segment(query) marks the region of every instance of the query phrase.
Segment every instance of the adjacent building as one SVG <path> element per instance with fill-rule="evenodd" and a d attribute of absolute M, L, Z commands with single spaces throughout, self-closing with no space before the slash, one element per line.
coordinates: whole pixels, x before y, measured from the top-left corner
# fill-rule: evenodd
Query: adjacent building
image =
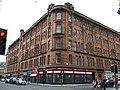
<path fill-rule="evenodd" d="M 6 62 L 0 62 L 0 78 L 3 77 L 7 76 L 6 75 L 7 70 L 6 69 Z"/>
<path fill-rule="evenodd" d="M 20 33 L 21 31 L 20 36 L 14 43 L 9 46 L 7 53 L 7 73 L 13 76 L 19 77 L 23 77 L 32 82 L 39 83 L 73 83 L 91 83 L 96 76 L 99 80 L 100 79 L 104 76 L 108 77 L 112 77 L 113 73 L 112 75 L 110 68 L 111 64 L 116 64 L 118 67 L 118 72 L 119 74 L 120 64 L 120 33 L 84 15 L 74 10 L 74 8 L 71 3 L 66 3 L 63 5 L 58 5 L 50 4 L 47 12 L 25 32 L 21 28 Z"/>

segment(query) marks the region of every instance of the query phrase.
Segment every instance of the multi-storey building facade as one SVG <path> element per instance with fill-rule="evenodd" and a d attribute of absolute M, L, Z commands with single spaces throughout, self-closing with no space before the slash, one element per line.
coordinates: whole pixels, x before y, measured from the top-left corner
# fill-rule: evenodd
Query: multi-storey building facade
<path fill-rule="evenodd" d="M 57 5 L 51 4 L 48 8 L 48 12 L 36 22 L 25 32 L 21 29 L 21 34 L 19 38 L 11 45 L 9 46 L 7 56 L 7 72 L 13 76 L 21 76 L 25 77 L 31 81 L 31 82 L 48 83 L 87 83 L 92 82 L 92 81 L 96 76 L 100 80 L 104 75 L 108 77 L 112 77 L 112 72 L 111 74 L 110 68 L 111 64 L 116 64 L 118 67 L 118 71 L 120 68 L 120 34 L 116 31 L 90 18 L 74 10 L 74 7 L 69 3 L 65 3 L 65 5 Z"/>
<path fill-rule="evenodd" d="M 6 70 L 6 62 L 0 62 L 0 78 L 5 76 L 7 71 Z"/>

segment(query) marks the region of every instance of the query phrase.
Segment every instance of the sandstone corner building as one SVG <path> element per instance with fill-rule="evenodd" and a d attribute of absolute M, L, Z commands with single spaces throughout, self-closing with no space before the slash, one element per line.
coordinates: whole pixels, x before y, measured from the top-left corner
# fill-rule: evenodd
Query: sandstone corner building
<path fill-rule="evenodd" d="M 7 73 L 9 76 L 18 77 L 23 77 L 27 80 L 33 83 L 51 83 L 55 84 L 68 83 L 91 83 L 93 79 L 97 78 L 100 79 L 104 76 L 111 78 L 112 78 L 113 74 L 111 73 L 110 68 L 111 64 L 116 64 L 118 67 L 118 74 L 119 76 L 120 62 L 120 33 L 94 20 L 74 10 L 74 8 L 71 3 L 66 3 L 63 5 L 57 5 L 51 4 L 49 5 L 47 13 L 45 14 L 27 30 L 24 33 L 24 30 L 20 30 L 21 33 L 19 38 L 10 45 L 7 52 L 7 58 L 6 56 L 7 64 Z"/>

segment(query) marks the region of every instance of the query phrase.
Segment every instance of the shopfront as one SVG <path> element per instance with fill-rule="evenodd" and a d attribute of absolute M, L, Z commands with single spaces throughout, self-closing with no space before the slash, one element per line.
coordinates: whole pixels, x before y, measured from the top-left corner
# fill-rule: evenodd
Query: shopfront
<path fill-rule="evenodd" d="M 37 77 L 38 73 L 38 70 L 35 69 L 34 71 L 33 69 L 30 75 L 30 82 L 33 83 L 37 83 L 38 81 L 38 75 Z"/>
<path fill-rule="evenodd" d="M 75 84 L 79 83 L 77 84 L 82 83 L 92 83 L 93 79 L 95 78 L 95 74 L 96 70 L 90 70 L 74 68 L 47 68 L 45 69 L 40 69 L 38 76 L 38 82 L 41 83 L 57 84 L 61 84 L 61 83 L 66 84 L 77 83 Z"/>

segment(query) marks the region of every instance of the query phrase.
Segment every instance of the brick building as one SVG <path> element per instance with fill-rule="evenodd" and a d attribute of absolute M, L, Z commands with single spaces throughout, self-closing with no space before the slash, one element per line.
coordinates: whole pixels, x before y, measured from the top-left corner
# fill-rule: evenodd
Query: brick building
<path fill-rule="evenodd" d="M 69 3 L 65 3 L 65 5 L 57 5 L 51 4 L 49 5 L 47 13 L 45 14 L 36 22 L 25 32 L 22 29 L 20 36 L 13 44 L 9 46 L 7 54 L 7 71 L 11 76 L 24 77 L 32 82 L 43 83 L 91 83 L 94 78 L 97 77 L 99 78 L 97 79 L 101 79 L 104 75 L 108 77 L 112 77 L 112 72 L 111 74 L 110 68 L 111 64 L 115 64 L 119 67 L 117 68 L 120 69 L 120 34 L 116 31 L 90 18 L 74 10 L 74 7 Z"/>

